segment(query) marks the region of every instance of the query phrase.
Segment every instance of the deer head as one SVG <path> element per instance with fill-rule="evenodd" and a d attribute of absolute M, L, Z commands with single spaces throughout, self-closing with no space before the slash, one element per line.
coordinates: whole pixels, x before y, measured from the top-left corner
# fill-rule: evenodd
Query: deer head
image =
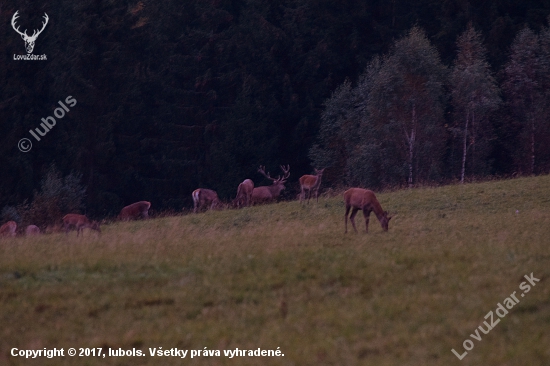
<path fill-rule="evenodd" d="M 44 18 L 46 20 L 42 24 L 42 29 L 38 30 L 34 30 L 32 36 L 28 36 L 26 33 L 27 29 L 23 32 L 19 31 L 19 27 L 16 28 L 16 23 L 15 25 L 16 20 L 19 16 L 18 15 L 18 11 L 16 11 L 12 18 L 11 24 L 14 30 L 19 34 L 20 34 L 25 43 L 25 47 L 28 54 L 32 53 L 34 48 L 36 39 L 42 32 L 45 28 L 48 22 L 49 18 L 45 12 Z"/>
<path fill-rule="evenodd" d="M 280 195 L 281 191 L 285 189 L 285 185 L 284 185 L 290 174 L 289 169 L 290 171 L 289 165 L 285 166 L 287 167 L 281 165 L 280 167 L 283 172 L 283 177 L 279 176 L 276 178 L 272 178 L 269 173 L 265 173 L 265 166 L 260 166 L 257 171 L 266 177 L 274 183 L 270 186 L 264 187 L 269 191 L 270 199 L 276 199 Z M 258 192 L 258 188 L 259 189 L 263 187 L 254 188 L 254 190 Z M 265 191 L 265 189 L 262 190 Z M 253 194 L 254 196 L 254 191 Z"/>

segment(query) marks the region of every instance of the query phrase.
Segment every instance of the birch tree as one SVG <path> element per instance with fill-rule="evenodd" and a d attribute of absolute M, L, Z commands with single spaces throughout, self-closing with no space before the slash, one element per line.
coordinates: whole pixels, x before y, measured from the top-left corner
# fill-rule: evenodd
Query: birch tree
<path fill-rule="evenodd" d="M 416 180 L 433 178 L 439 169 L 442 147 L 445 141 L 444 132 L 442 128 L 444 103 L 444 94 L 443 87 L 447 71 L 441 62 L 437 51 L 430 43 L 422 29 L 415 27 L 405 37 L 397 41 L 390 53 L 385 59 L 379 73 L 374 81 L 368 104 L 368 109 L 375 125 L 384 132 L 384 139 L 399 148 L 398 165 L 406 162 L 408 187 L 412 187 Z M 387 155 L 386 159 L 392 159 Z"/>
<path fill-rule="evenodd" d="M 475 166 L 475 148 L 481 130 L 487 127 L 487 117 L 490 112 L 496 110 L 500 102 L 499 91 L 497 84 L 491 72 L 490 67 L 486 59 L 486 51 L 482 43 L 480 33 L 470 26 L 457 40 L 458 54 L 451 75 L 451 87 L 452 103 L 454 108 L 457 125 L 462 125 L 462 155 L 460 181 L 464 183 L 468 150 L 472 150 L 471 158 L 472 166 Z"/>

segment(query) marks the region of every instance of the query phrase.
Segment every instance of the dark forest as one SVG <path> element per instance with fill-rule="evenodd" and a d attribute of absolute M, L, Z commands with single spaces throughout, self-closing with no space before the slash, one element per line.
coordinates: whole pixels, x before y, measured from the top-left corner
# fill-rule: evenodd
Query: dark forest
<path fill-rule="evenodd" d="M 4 220 L 44 206 L 53 193 L 59 196 L 59 218 L 68 210 L 77 210 L 94 217 L 112 216 L 127 204 L 142 200 L 151 201 L 154 211 L 190 209 L 192 191 L 199 187 L 215 189 L 226 202 L 234 197 L 237 185 L 247 177 L 264 184 L 256 169 L 262 164 L 276 176 L 280 164 L 289 164 L 291 174 L 285 197 L 296 198 L 298 177 L 326 166 L 326 186 L 341 187 L 354 184 L 377 189 L 548 173 L 550 169 L 550 60 L 549 1 L 333 1 L 201 0 L 179 1 L 52 1 L 47 3 L 6 1 L 0 4 L 0 38 L 3 55 L 0 59 L 0 208 Z M 50 21 L 36 40 L 33 55 L 47 55 L 47 60 L 16 60 L 17 55 L 27 55 L 24 42 L 10 25 L 16 10 L 21 31 L 39 29 L 46 13 Z M 29 132 L 40 128 L 44 118 L 52 127 L 37 141 Z M 18 142 L 26 137 L 34 144 L 29 152 L 19 151 Z"/>

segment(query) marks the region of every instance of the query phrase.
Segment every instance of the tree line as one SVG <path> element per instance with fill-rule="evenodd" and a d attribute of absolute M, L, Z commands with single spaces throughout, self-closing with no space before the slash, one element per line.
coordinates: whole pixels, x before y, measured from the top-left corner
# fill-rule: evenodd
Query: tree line
<path fill-rule="evenodd" d="M 457 57 L 449 68 L 441 62 L 438 52 L 421 28 L 413 27 L 407 35 L 396 41 L 387 54 L 374 57 L 356 84 L 346 80 L 325 103 L 318 141 L 309 151 L 314 165 L 334 167 L 332 174 L 333 182 L 380 188 L 456 180 L 463 182 L 467 179 L 495 174 L 537 174 L 550 172 L 550 28 L 544 27 L 538 35 L 527 27 L 519 32 L 512 43 L 509 58 L 496 77 L 489 64 L 481 33 L 471 25 L 457 38 Z M 498 171 L 497 158 L 504 159 L 510 166 Z"/>
<path fill-rule="evenodd" d="M 40 4 L 7 0 L 0 4 L 0 35 L 4 57 L 0 57 L 0 206 L 7 213 L 27 201 L 27 206 L 49 191 L 86 190 L 67 205 L 93 216 L 113 215 L 129 203 L 148 199 L 156 210 L 192 207 L 191 193 L 196 187 L 214 188 L 223 200 L 233 196 L 240 181 L 249 177 L 258 185 L 263 184 L 256 170 L 260 164 L 273 171 L 281 164 L 290 164 L 294 178 L 330 164 L 325 174 L 328 184 L 363 184 L 371 188 L 453 180 L 488 175 L 528 174 L 548 171 L 547 131 L 544 124 L 546 79 L 547 21 L 550 5 L 542 1 L 506 2 L 371 1 L 367 2 L 315 0 L 300 1 L 230 0 L 143 1 L 61 0 Z M 69 95 L 79 102 L 26 154 L 17 149 L 18 141 L 41 124 Z M 13 56 L 26 53 L 22 39 L 9 25 L 16 11 L 21 29 L 39 29 L 45 12 L 50 20 L 36 42 L 33 54 L 48 56 L 46 61 L 16 61 Z M 470 36 L 463 34 L 471 23 Z M 57 187 L 43 185 L 55 181 Z"/>

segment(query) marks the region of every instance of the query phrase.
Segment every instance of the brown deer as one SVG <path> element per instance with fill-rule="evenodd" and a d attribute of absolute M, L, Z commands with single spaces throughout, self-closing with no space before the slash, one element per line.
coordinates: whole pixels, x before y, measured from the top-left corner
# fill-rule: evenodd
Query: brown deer
<path fill-rule="evenodd" d="M 215 191 L 208 189 L 200 188 L 193 191 L 192 196 L 194 204 L 194 213 L 196 213 L 204 207 L 210 205 L 210 209 L 213 209 L 217 207 L 221 206 L 221 202 L 220 202 L 217 194 Z"/>
<path fill-rule="evenodd" d="M 233 203 L 239 208 L 243 206 L 249 206 L 251 201 L 252 194 L 254 187 L 254 182 L 250 179 L 246 179 L 241 183 L 239 184 L 236 197 Z"/>
<path fill-rule="evenodd" d="M 260 166 L 257 171 L 273 182 L 272 186 L 262 186 L 254 188 L 252 192 L 252 202 L 255 203 L 264 202 L 268 202 L 274 200 L 278 198 L 282 190 L 286 189 L 285 188 L 284 184 L 290 175 L 289 170 L 290 168 L 288 164 L 286 167 L 281 165 L 280 167 L 283 172 L 283 177 L 278 176 L 276 179 L 271 177 L 269 173 L 266 174 L 264 166 Z"/>
<path fill-rule="evenodd" d="M 9 237 L 15 237 L 16 235 L 17 223 L 14 221 L 8 221 L 0 227 L 0 237 L 4 236 Z"/>
<path fill-rule="evenodd" d="M 58 223 L 57 223 L 53 225 L 49 225 L 45 228 L 44 232 L 47 234 L 59 233 L 63 231 L 63 225 Z"/>
<path fill-rule="evenodd" d="M 25 234 L 28 236 L 33 236 L 38 235 L 40 234 L 40 230 L 38 226 L 34 225 L 28 225 L 25 230 Z"/>
<path fill-rule="evenodd" d="M 315 168 L 315 175 L 303 175 L 299 180 L 301 188 L 300 203 L 305 199 L 305 191 L 308 190 L 308 198 L 307 202 L 308 204 L 311 197 L 311 192 L 315 190 L 315 196 L 318 203 L 318 193 L 321 182 L 322 176 L 325 168 L 319 170 Z"/>
<path fill-rule="evenodd" d="M 127 221 L 131 219 L 138 219 L 141 215 L 144 219 L 148 219 L 148 211 L 151 205 L 151 203 L 147 201 L 140 201 L 135 203 L 134 203 L 123 208 L 118 216 L 119 220 Z"/>
<path fill-rule="evenodd" d="M 369 216 L 373 210 L 385 232 L 388 230 L 388 224 L 391 218 L 386 211 L 383 210 L 374 193 L 370 190 L 359 188 L 351 188 L 344 192 L 344 198 L 346 210 L 345 213 L 345 231 L 347 234 L 347 220 L 350 209 L 352 209 L 350 219 L 356 233 L 357 231 L 354 220 L 358 210 L 361 209 L 365 218 L 366 232 L 368 233 Z"/>
<path fill-rule="evenodd" d="M 101 234 L 100 225 L 97 221 L 90 221 L 85 215 L 75 214 L 68 214 L 63 217 L 63 228 L 66 234 L 73 229 L 77 231 L 77 238 L 80 233 L 84 228 L 88 228 L 97 231 Z"/>

